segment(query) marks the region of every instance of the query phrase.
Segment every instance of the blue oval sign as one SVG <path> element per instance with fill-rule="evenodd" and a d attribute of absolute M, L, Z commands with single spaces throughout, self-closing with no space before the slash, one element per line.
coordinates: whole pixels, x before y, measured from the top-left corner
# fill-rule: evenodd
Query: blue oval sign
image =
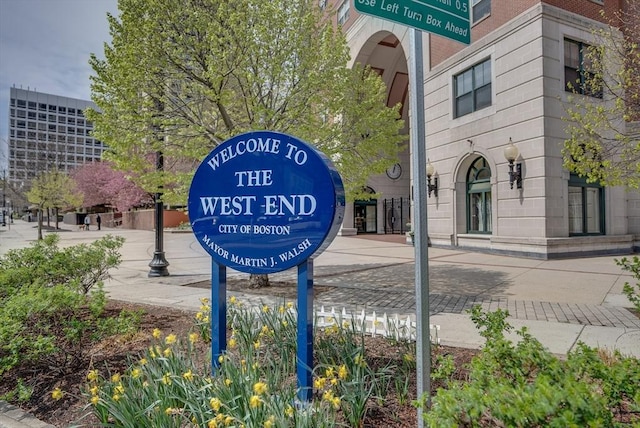
<path fill-rule="evenodd" d="M 193 231 L 198 241 L 218 263 L 239 271 L 256 274 L 276 273 L 298 265 L 310 257 L 316 256 L 328 246 L 336 235 L 343 220 L 345 200 L 342 180 L 329 158 L 305 142 L 286 134 L 269 131 L 257 131 L 238 135 L 218 145 L 204 160 L 195 172 L 189 192 L 188 211 Z"/>

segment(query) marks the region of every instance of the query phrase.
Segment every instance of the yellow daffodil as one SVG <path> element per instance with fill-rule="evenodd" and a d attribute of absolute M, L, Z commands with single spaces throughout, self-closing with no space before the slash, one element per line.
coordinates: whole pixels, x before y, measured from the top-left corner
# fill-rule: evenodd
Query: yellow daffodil
<path fill-rule="evenodd" d="M 113 400 L 117 402 L 118 401 L 122 398 L 121 397 L 119 394 L 114 394 L 112 397 Z"/>
<path fill-rule="evenodd" d="M 235 338 L 231 337 L 233 338 L 230 338 L 228 343 L 228 347 L 233 349 L 234 348 L 237 346 L 237 342 Z"/>
<path fill-rule="evenodd" d="M 199 334 L 194 332 L 189 334 L 189 339 L 190 343 L 194 344 L 194 343 L 198 342 L 199 338 Z"/>
<path fill-rule="evenodd" d="M 111 376 L 111 380 L 113 383 L 117 383 L 121 381 L 121 375 L 118 373 L 116 373 Z"/>
<path fill-rule="evenodd" d="M 334 397 L 331 401 L 331 403 L 335 409 L 339 409 L 340 407 L 341 399 L 338 397 Z"/>
<path fill-rule="evenodd" d="M 90 381 L 95 381 L 98 379 L 99 375 L 99 374 L 98 370 L 90 370 L 87 375 L 87 379 Z"/>
<path fill-rule="evenodd" d="M 91 404 L 95 406 L 98 404 L 100 399 L 99 398 L 97 395 L 95 395 L 91 397 Z"/>
<path fill-rule="evenodd" d="M 294 416 L 295 412 L 294 408 L 292 406 L 288 405 L 284 411 L 286 416 L 291 418 L 292 417 Z"/>
<path fill-rule="evenodd" d="M 317 389 L 323 389 L 326 383 L 326 378 L 321 377 L 317 377 L 319 378 L 314 379 L 314 387 Z"/>
<path fill-rule="evenodd" d="M 229 300 L 229 302 L 233 305 L 237 303 L 237 298 L 235 296 L 231 296 Z"/>
<path fill-rule="evenodd" d="M 172 383 L 171 378 L 171 374 L 169 373 L 165 373 L 162 378 L 162 383 L 166 385 L 170 385 Z"/>
<path fill-rule="evenodd" d="M 139 362 L 140 365 L 146 365 L 147 363 L 148 362 L 146 358 L 141 358 Z"/>
<path fill-rule="evenodd" d="M 125 391 L 124 387 L 120 382 L 114 389 L 115 392 L 120 395 L 123 395 Z"/>
<path fill-rule="evenodd" d="M 218 422 L 214 419 L 213 419 L 209 421 L 207 425 L 208 428 L 217 428 L 218 426 Z"/>
<path fill-rule="evenodd" d="M 251 408 L 256 408 L 261 406 L 262 401 L 258 395 L 252 395 L 249 400 L 249 403 Z"/>
<path fill-rule="evenodd" d="M 215 397 L 213 398 L 211 398 L 209 402 L 211 408 L 216 412 L 218 412 L 220 409 L 222 404 L 221 400 Z"/>
<path fill-rule="evenodd" d="M 155 328 L 152 333 L 152 336 L 157 339 L 161 338 L 162 332 L 160 329 L 156 328 Z"/>
<path fill-rule="evenodd" d="M 167 345 L 171 345 L 175 343 L 177 339 L 177 336 L 174 334 L 169 334 L 165 339 L 165 344 Z"/>
<path fill-rule="evenodd" d="M 342 380 L 346 379 L 348 375 L 348 370 L 346 366 L 344 364 L 340 366 L 338 370 L 338 377 Z"/>
<path fill-rule="evenodd" d="M 99 387 L 97 385 L 92 387 L 89 390 L 92 396 L 98 395 L 99 391 Z"/>
<path fill-rule="evenodd" d="M 275 416 L 271 415 L 264 423 L 264 428 L 273 428 L 275 424 Z"/>
<path fill-rule="evenodd" d="M 163 355 L 166 357 L 169 357 L 171 354 L 172 353 L 171 348 L 167 348 L 163 351 Z"/>
<path fill-rule="evenodd" d="M 52 391 L 51 395 L 54 400 L 60 400 L 64 395 L 63 391 L 59 388 L 56 388 Z"/>
<path fill-rule="evenodd" d="M 258 382 L 253 385 L 253 390 L 255 394 L 261 395 L 267 392 L 268 388 L 266 383 L 262 382 Z"/>
<path fill-rule="evenodd" d="M 194 377 L 192 371 L 190 370 L 186 371 L 188 372 L 183 373 L 182 377 L 185 379 L 189 381 L 192 381 Z"/>
<path fill-rule="evenodd" d="M 254 350 L 255 348 L 256 350 L 260 348 L 260 341 L 258 340 L 253 343 Z"/>
<path fill-rule="evenodd" d="M 224 420 L 224 425 L 226 426 L 230 426 L 232 424 L 233 420 L 234 419 L 230 416 L 226 416 Z"/>
<path fill-rule="evenodd" d="M 334 368 L 332 367 L 328 367 L 325 371 L 325 376 L 328 378 L 330 378 L 334 376 L 335 372 Z"/>
<path fill-rule="evenodd" d="M 141 370 L 138 368 L 134 368 L 131 372 L 131 377 L 135 379 L 141 376 Z"/>
<path fill-rule="evenodd" d="M 228 387 L 234 382 L 231 379 L 227 378 L 226 380 L 225 378 L 225 382 L 224 380 L 226 386 Z"/>
<path fill-rule="evenodd" d="M 267 305 L 263 305 L 262 309 L 263 313 L 268 313 L 270 311 L 270 307 Z"/>

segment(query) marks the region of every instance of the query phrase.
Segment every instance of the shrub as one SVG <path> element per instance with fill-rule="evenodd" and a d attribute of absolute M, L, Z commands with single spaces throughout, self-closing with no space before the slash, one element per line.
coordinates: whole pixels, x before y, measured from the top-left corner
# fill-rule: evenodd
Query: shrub
<path fill-rule="evenodd" d="M 640 259 L 635 255 L 631 261 L 626 258 L 626 257 L 619 260 L 615 260 L 617 265 L 621 267 L 624 271 L 631 272 L 636 281 L 640 281 Z M 626 281 L 623 288 L 623 292 L 634 306 L 636 310 L 640 313 L 640 282 L 636 282 L 636 286 L 633 286 Z"/>
<path fill-rule="evenodd" d="M 100 318 L 107 302 L 101 285 L 103 280 L 108 277 L 108 270 L 119 265 L 120 257 L 117 251 L 122 244 L 123 238 L 106 237 L 87 245 L 79 245 L 62 249 L 57 246 L 59 239 L 57 235 L 53 234 L 29 247 L 10 251 L 0 258 L 0 375 L 22 363 L 32 363 L 44 359 L 51 359 L 51 368 L 63 371 L 77 364 L 86 350 L 87 341 L 95 340 L 118 331 L 135 323 L 135 314 L 121 314 L 120 321 L 130 321 L 115 326 L 113 321 L 104 321 Z"/>
<path fill-rule="evenodd" d="M 624 357 L 615 352 L 605 362 L 599 352 L 581 344 L 562 361 L 548 351 L 523 328 L 519 332 L 520 339 L 516 345 L 505 339 L 504 332 L 512 328 L 506 321 L 509 312 L 501 311 L 485 314 L 478 306 L 471 310 L 471 317 L 487 341 L 481 352 L 471 363 L 469 379 L 464 382 L 451 382 L 448 389 L 439 389 L 432 401 L 432 408 L 424 413 L 425 424 L 432 427 L 453 426 L 507 426 L 522 427 L 615 426 L 614 414 L 625 406 L 640 409 L 640 362 L 634 358 Z"/>

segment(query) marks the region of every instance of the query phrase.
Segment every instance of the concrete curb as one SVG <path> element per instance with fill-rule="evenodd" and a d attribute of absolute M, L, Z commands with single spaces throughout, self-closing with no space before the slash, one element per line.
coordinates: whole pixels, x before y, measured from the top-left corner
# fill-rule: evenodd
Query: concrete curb
<path fill-rule="evenodd" d="M 0 400 L 0 428 L 55 428 L 53 425 L 43 422 L 20 409 L 10 404 Z"/>

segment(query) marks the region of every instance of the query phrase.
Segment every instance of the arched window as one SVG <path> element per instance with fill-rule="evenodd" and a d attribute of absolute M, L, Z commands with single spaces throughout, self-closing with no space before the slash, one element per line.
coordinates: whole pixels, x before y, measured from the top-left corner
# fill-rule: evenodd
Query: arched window
<path fill-rule="evenodd" d="M 467 174 L 467 227 L 468 233 L 483 233 L 490 234 L 492 230 L 491 186 L 491 171 L 485 159 L 481 157 L 473 162 Z"/>

